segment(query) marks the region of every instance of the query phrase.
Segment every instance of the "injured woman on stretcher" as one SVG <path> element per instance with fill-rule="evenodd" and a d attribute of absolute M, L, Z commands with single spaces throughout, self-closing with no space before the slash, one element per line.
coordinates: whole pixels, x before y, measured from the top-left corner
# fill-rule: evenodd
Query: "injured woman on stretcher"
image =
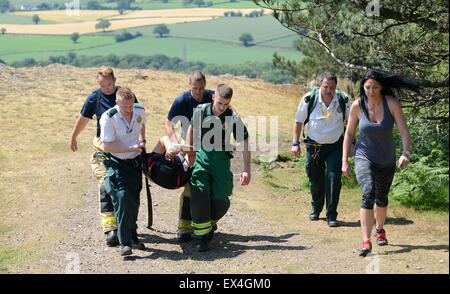
<path fill-rule="evenodd" d="M 144 175 L 156 184 L 167 189 L 177 189 L 185 185 L 189 181 L 192 171 L 192 167 L 195 160 L 195 152 L 191 146 L 182 144 L 175 144 L 170 141 L 169 137 L 164 136 L 157 143 L 151 153 L 143 153 L 143 169 Z"/>

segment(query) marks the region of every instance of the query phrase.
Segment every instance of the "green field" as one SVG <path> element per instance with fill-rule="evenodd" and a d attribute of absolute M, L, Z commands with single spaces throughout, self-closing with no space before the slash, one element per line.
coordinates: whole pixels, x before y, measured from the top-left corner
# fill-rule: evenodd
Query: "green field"
<path fill-rule="evenodd" d="M 290 59 L 298 60 L 302 59 L 302 54 L 294 49 L 293 42 L 299 38 L 296 34 L 284 28 L 270 15 L 257 18 L 233 17 L 215 19 L 210 21 L 174 24 L 168 26 L 170 33 L 168 37 L 158 38 L 153 34 L 154 26 L 150 26 L 128 29 L 127 31 L 134 34 L 138 32 L 142 33 L 143 37 L 119 43 L 115 42 L 114 36 L 122 32 L 120 31 L 82 35 L 76 44 L 72 42 L 68 36 L 34 36 L 8 35 L 0 36 L 0 59 L 8 63 L 29 58 L 37 60 L 46 60 L 51 56 L 67 55 L 70 51 L 79 55 L 93 56 L 98 55 L 105 56 L 111 54 L 122 56 L 128 54 L 135 54 L 145 56 L 157 54 L 163 54 L 170 57 L 178 57 L 190 61 L 201 61 L 206 63 L 225 64 L 235 64 L 247 61 L 266 62 L 271 62 L 273 53 L 275 52 Z M 254 39 L 253 46 L 244 47 L 238 39 L 243 32 L 252 34 Z"/>
<path fill-rule="evenodd" d="M 150 9 L 169 9 L 180 8 L 197 7 L 196 5 L 192 5 L 183 6 L 183 0 L 170 0 L 166 3 L 164 3 L 160 0 L 135 0 L 135 3 L 132 3 L 131 8 Z M 231 2 L 228 0 L 204 0 L 204 2 L 214 2 L 212 7 L 223 8 L 259 8 L 250 0 L 236 0 L 236 2 Z M 74 0 L 22 0 L 18 1 L 14 0 L 9 2 L 18 10 L 21 5 L 29 5 L 32 7 L 39 5 L 44 2 L 51 5 L 55 4 L 62 4 L 71 2 Z M 117 9 L 117 2 L 108 2 L 105 0 L 97 0 L 102 6 L 113 9 Z M 86 7 L 89 0 L 79 0 L 81 7 Z"/>

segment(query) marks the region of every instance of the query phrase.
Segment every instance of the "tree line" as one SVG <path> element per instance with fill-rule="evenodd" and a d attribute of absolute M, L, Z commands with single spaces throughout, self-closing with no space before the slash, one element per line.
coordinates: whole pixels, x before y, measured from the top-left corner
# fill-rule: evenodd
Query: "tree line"
<path fill-rule="evenodd" d="M 250 78 L 258 78 L 271 83 L 292 83 L 293 79 L 290 73 L 279 70 L 269 62 L 245 62 L 241 64 L 224 65 L 212 64 L 197 61 L 195 62 L 188 62 L 176 57 L 169 57 L 158 54 L 151 56 L 130 55 L 118 56 L 113 54 L 106 56 L 87 56 L 81 55 L 79 56 L 75 53 L 68 53 L 67 55 L 57 56 L 52 56 L 47 60 L 36 61 L 34 58 L 27 58 L 23 60 L 9 63 L 8 65 L 15 67 L 21 67 L 44 66 L 55 63 L 70 65 L 78 67 L 97 67 L 105 65 L 120 68 L 135 68 L 161 70 L 179 72 L 191 72 L 195 70 L 200 70 L 206 74 L 217 75 L 230 74 L 234 76 L 244 76 Z M 0 58 L 0 63 L 4 63 Z"/>
<path fill-rule="evenodd" d="M 271 9 L 276 20 L 287 29 L 295 32 L 300 36 L 296 48 L 306 56 L 299 63 L 275 54 L 273 60 L 274 67 L 291 73 L 296 82 L 301 83 L 310 81 L 325 71 L 333 71 L 342 77 L 348 77 L 353 83 L 352 97 L 357 97 L 361 78 L 367 70 L 372 69 L 404 75 L 409 79 L 417 81 L 422 88 L 419 93 L 406 91 L 395 93 L 398 98 L 407 117 L 412 143 L 411 164 L 396 175 L 393 186 L 394 196 L 407 206 L 423 209 L 440 209 L 448 211 L 449 201 L 449 19 L 449 2 L 441 0 L 422 1 L 418 0 L 399 1 L 395 0 L 357 0 L 339 1 L 317 0 L 253 0 L 259 7 Z M 397 134 L 397 146 L 402 146 Z"/>

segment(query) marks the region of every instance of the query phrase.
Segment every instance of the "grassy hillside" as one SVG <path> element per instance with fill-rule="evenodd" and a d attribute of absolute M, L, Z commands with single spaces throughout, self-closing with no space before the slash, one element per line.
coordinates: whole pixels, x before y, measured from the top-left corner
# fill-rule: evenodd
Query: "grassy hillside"
<path fill-rule="evenodd" d="M 63 262 L 63 271 L 68 261 L 64 259 L 67 251 L 55 255 L 51 246 L 68 244 L 78 252 L 87 248 L 90 253 L 99 251 L 107 256 L 99 262 L 119 258 L 115 251 L 105 251 L 103 237 L 98 228 L 100 224 L 96 209 L 92 209 L 89 221 L 81 220 L 77 223 L 69 223 L 73 216 L 86 208 L 86 197 L 97 203 L 96 185 L 91 173 L 89 164 L 92 138 L 95 133 L 95 123 L 91 121 L 78 138 L 79 152 L 73 153 L 68 147 L 71 131 L 86 96 L 99 86 L 95 82 L 96 68 L 79 68 L 57 65 L 15 69 L 0 64 L 0 100 L 4 108 L 0 115 L 0 243 L 0 273 L 48 273 L 53 262 Z M 358 257 L 356 249 L 360 241 L 359 215 L 360 197 L 359 188 L 343 189 L 339 206 L 339 220 L 343 223 L 339 229 L 329 229 L 323 221 L 311 223 L 307 218 L 310 208 L 310 198 L 302 159 L 298 162 L 279 162 L 270 170 L 252 163 L 252 183 L 247 187 L 235 187 L 232 199 L 233 207 L 243 209 L 242 218 L 236 218 L 237 214 L 227 216 L 222 228 L 231 222 L 233 228 L 244 222 L 253 223 L 255 219 L 261 222 L 255 224 L 262 230 L 269 226 L 275 231 L 242 233 L 242 237 L 232 232 L 219 232 L 224 236 L 236 236 L 242 243 L 235 245 L 236 241 L 224 245 L 222 249 L 213 250 L 221 267 L 211 268 L 212 261 L 204 257 L 199 260 L 191 260 L 173 240 L 174 234 L 149 245 L 151 249 L 135 262 L 146 262 L 145 266 L 151 268 L 154 263 L 170 268 L 190 263 L 195 271 L 237 273 L 363 273 L 372 259 L 365 260 Z M 390 205 L 386 224 L 390 240 L 389 246 L 375 248 L 381 273 L 448 273 L 448 213 L 422 212 L 407 208 Z M 289 151 L 293 119 L 302 93 L 295 85 L 275 85 L 256 80 L 226 76 L 207 76 L 207 88 L 213 88 L 221 81 L 230 84 L 234 90 L 232 104 L 245 119 L 251 116 L 278 116 L 279 151 Z M 145 107 L 149 118 L 146 126 L 147 143 L 150 149 L 164 133 L 164 122 L 173 99 L 187 87 L 188 75 L 161 71 L 116 69 L 117 84 L 130 87 Z M 159 224 L 169 220 L 175 222 L 177 201 L 172 196 L 156 208 L 157 213 L 168 211 L 167 219 L 157 218 Z M 283 247 L 284 242 L 255 247 L 255 239 L 267 242 L 280 236 L 298 236 L 296 247 Z M 122 273 L 124 265 L 132 266 L 136 263 L 119 260 L 117 268 L 107 268 L 115 273 Z M 237 152 L 232 164 L 236 178 L 241 168 L 240 156 Z M 242 264 L 240 257 L 248 253 L 253 254 L 250 262 Z M 81 234 L 86 227 L 90 228 L 95 240 Z M 98 238 L 102 244 L 94 248 L 90 247 Z M 74 243 L 72 233 L 82 239 Z M 306 249 L 287 252 L 285 249 L 300 248 Z M 146 79 L 137 78 L 136 74 L 146 75 Z M 167 229 L 175 231 L 175 223 Z M 93 272 L 102 266 L 94 265 Z M 261 152 L 254 152 L 254 159 Z M 172 253 L 179 257 L 172 260 Z"/>

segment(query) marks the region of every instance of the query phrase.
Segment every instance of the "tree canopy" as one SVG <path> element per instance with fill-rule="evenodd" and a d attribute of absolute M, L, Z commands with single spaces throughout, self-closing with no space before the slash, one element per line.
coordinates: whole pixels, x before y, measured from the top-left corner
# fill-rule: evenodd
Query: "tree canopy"
<path fill-rule="evenodd" d="M 351 78 L 356 82 L 367 70 L 372 69 L 401 74 L 418 81 L 422 88 L 421 93 L 402 93 L 399 97 L 403 104 L 424 119 L 433 120 L 437 123 L 449 124 L 448 108 L 449 96 L 449 2 L 445 0 L 424 1 L 420 0 L 375 0 L 371 1 L 355 0 L 313 0 L 307 1 L 293 0 L 289 1 L 277 0 L 252 0 L 259 6 L 273 10 L 273 15 L 284 27 L 297 33 L 301 38 L 296 47 L 307 57 L 300 62 L 295 62 L 275 54 L 273 62 L 279 68 L 290 72 L 300 80 L 310 79 L 325 70 L 331 70 Z"/>

